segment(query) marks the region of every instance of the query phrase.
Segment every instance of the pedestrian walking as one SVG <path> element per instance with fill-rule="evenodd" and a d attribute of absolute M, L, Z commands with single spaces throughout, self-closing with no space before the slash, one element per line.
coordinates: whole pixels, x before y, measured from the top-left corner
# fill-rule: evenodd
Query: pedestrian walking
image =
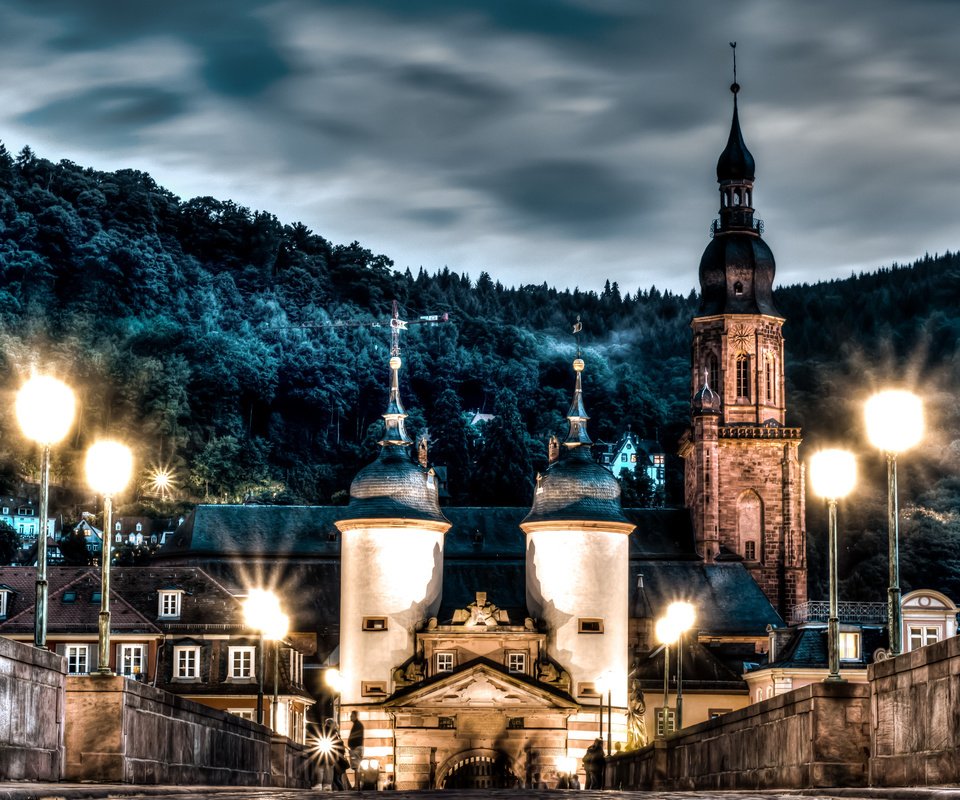
<path fill-rule="evenodd" d="M 349 759 L 350 765 L 354 772 L 357 791 L 362 790 L 363 781 L 360 767 L 364 749 L 364 725 L 360 722 L 358 712 L 354 709 L 351 713 L 350 718 L 352 725 L 347 742 L 347 746 L 349 750 Z"/>
<path fill-rule="evenodd" d="M 583 765 L 586 776 L 586 789 L 603 789 L 603 779 L 606 760 L 603 749 L 602 740 L 597 738 L 591 746 L 587 750 L 583 758 Z"/>

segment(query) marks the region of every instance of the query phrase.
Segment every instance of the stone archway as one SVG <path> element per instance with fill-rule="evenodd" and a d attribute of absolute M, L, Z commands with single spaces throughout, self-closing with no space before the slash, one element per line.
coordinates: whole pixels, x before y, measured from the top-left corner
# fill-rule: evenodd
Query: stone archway
<path fill-rule="evenodd" d="M 475 749 L 461 752 L 448 759 L 438 772 L 435 788 L 444 789 L 476 789 L 509 788 L 521 785 L 521 781 L 515 774 L 512 760 L 503 750 L 485 749 Z"/>

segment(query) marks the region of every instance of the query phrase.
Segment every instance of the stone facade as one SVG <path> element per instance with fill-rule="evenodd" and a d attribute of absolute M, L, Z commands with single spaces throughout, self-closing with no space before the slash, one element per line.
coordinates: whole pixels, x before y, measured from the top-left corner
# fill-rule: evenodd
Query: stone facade
<path fill-rule="evenodd" d="M 871 665 L 868 671 L 873 722 L 871 727 L 869 772 L 871 786 L 905 786 L 954 784 L 960 782 L 960 716 L 956 713 L 960 699 L 960 638 L 955 637 Z"/>
<path fill-rule="evenodd" d="M 0 637 L 0 780 L 56 781 L 61 778 L 64 756 L 65 660 L 54 653 Z"/>

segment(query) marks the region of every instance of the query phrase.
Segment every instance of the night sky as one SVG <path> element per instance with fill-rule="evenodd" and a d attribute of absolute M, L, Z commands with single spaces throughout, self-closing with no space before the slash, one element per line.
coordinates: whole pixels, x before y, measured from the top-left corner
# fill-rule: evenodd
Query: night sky
<path fill-rule="evenodd" d="M 755 203 L 778 262 L 778 283 L 794 283 L 838 276 L 960 247 L 960 3 L 892 0 L 778 2 L 774 0 L 649 3 L 638 0 L 229 0 L 4 0 L 0 8 L 0 137 L 13 153 L 29 143 L 39 155 L 104 169 L 139 168 L 182 197 L 211 195 L 275 213 L 285 222 L 301 221 L 335 243 L 355 240 L 394 259 L 398 268 L 487 272 L 509 285 L 530 282 L 598 289 L 608 277 L 626 291 L 655 285 L 685 292 L 695 286 L 697 266 L 718 206 L 714 167 L 730 127 L 731 40 L 737 41 L 742 126 L 758 165 Z"/>

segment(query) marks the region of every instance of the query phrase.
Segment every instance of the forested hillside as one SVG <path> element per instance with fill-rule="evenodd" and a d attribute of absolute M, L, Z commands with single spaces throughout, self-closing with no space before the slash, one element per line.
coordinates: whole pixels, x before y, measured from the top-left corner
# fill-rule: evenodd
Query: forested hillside
<path fill-rule="evenodd" d="M 131 442 L 144 469 L 163 463 L 175 470 L 179 501 L 343 502 L 352 475 L 373 456 L 386 395 L 390 301 L 399 300 L 402 318 L 447 312 L 451 322 L 413 327 L 403 334 L 403 393 L 413 434 L 429 429 L 431 460 L 447 464 L 454 503 L 525 504 L 550 434 L 561 431 L 572 385 L 572 322 L 579 313 L 584 323 L 585 389 L 593 439 L 613 440 L 628 427 L 659 438 L 670 452 L 688 418 L 689 322 L 698 300 L 644 287 L 627 291 L 614 284 L 597 293 L 540 286 L 504 287 L 484 273 L 474 278 L 450 272 L 396 271 L 390 259 L 353 244 L 336 246 L 301 225 L 283 225 L 273 216 L 207 197 L 182 202 L 140 171 L 102 173 L 67 162 L 53 164 L 25 149 L 15 158 L 0 149 L 0 353 L 7 375 L 6 408 L 12 408 L 14 390 L 33 366 L 54 371 L 76 388 L 81 407 L 74 436 L 55 452 L 55 481 L 79 487 L 82 449 L 104 431 Z M 928 396 L 932 432 L 922 450 L 902 459 L 904 585 L 935 585 L 960 598 L 960 524 L 957 519 L 960 414 L 957 410 L 960 259 L 949 255 L 839 281 L 780 289 L 775 299 L 786 318 L 790 423 L 806 427 L 807 447 L 841 440 L 863 451 L 861 489 L 844 507 L 846 595 L 882 600 L 885 538 L 882 459 L 863 445 L 859 405 L 874 387 L 900 378 Z M 9 414 L 0 414 L 0 465 L 7 483 L 36 473 L 38 460 Z M 820 506 L 811 500 L 809 520 L 811 566 L 820 574 L 824 522 Z M 461 412 L 470 408 L 497 414 L 480 441 Z M 138 488 L 127 500 L 159 507 Z M 679 472 L 671 474 L 671 499 L 679 501 Z"/>

